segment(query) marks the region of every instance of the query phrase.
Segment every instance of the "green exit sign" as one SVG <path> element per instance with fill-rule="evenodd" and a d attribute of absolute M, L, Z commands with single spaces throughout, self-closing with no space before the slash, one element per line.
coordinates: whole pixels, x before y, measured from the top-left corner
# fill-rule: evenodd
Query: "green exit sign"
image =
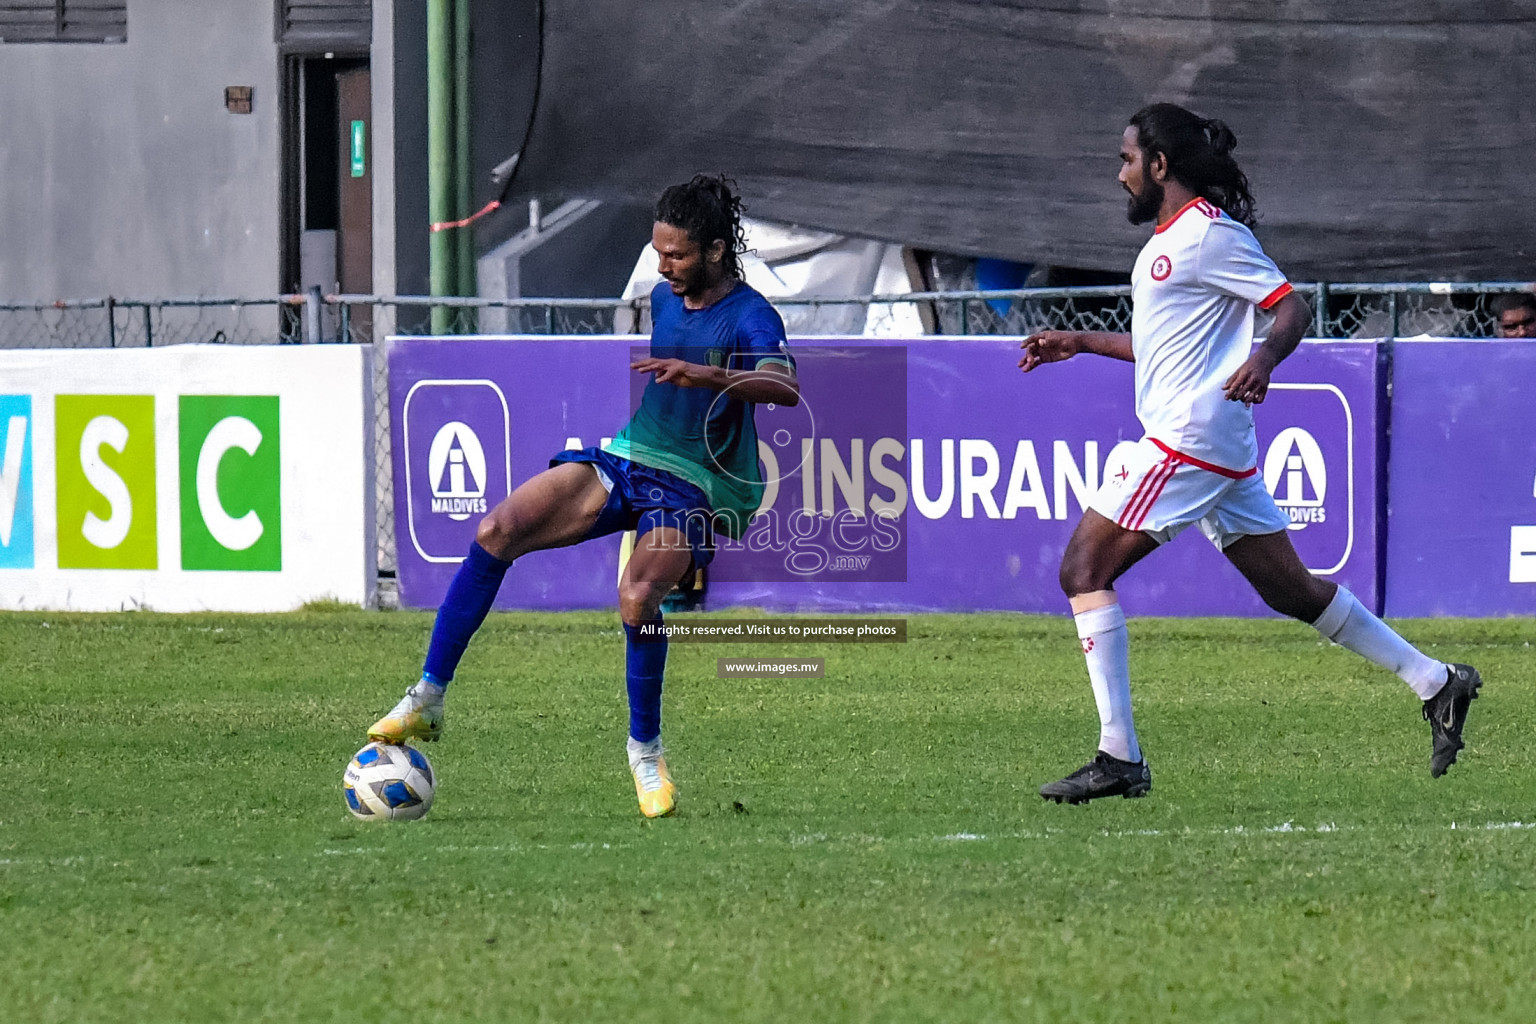
<path fill-rule="evenodd" d="M 366 169 L 366 131 L 365 120 L 352 120 L 351 124 L 350 169 L 351 176 L 355 178 L 364 176 Z"/>

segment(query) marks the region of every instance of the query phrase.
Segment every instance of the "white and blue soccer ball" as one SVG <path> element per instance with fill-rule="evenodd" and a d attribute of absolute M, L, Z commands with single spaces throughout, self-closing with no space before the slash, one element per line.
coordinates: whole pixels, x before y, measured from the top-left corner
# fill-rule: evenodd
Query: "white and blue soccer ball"
<path fill-rule="evenodd" d="M 435 774 L 426 756 L 412 746 L 370 742 L 353 757 L 345 770 L 343 787 L 347 808 L 358 819 L 366 821 L 419 819 L 427 813 L 433 803 L 435 792 Z"/>

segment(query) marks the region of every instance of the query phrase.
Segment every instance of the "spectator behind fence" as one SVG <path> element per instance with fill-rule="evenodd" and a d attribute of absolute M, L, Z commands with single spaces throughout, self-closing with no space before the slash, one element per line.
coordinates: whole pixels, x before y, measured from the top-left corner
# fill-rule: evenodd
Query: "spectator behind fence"
<path fill-rule="evenodd" d="M 1536 293 L 1510 293 L 1496 296 L 1490 304 L 1495 318 L 1495 335 L 1501 338 L 1536 338 Z"/>

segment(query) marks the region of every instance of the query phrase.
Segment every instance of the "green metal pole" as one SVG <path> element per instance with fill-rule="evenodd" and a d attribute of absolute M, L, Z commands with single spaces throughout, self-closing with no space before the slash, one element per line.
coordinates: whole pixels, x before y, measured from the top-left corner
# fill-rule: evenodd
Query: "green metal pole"
<path fill-rule="evenodd" d="M 457 213 L 455 219 L 468 217 L 472 213 L 471 90 L 471 25 L 470 0 L 454 0 L 454 173 Z M 454 231 L 456 246 L 457 296 L 474 296 L 477 292 L 477 278 L 473 247 L 473 230 L 467 226 Z M 459 312 L 460 329 L 465 333 L 473 333 L 477 327 L 474 309 L 462 308 Z"/>
<path fill-rule="evenodd" d="M 453 101 L 452 26 L 453 0 L 427 0 L 428 153 L 429 221 L 434 224 L 453 220 Z M 453 295 L 457 282 L 454 239 L 450 231 L 431 232 L 429 245 L 430 291 L 433 296 Z M 434 334 L 448 333 L 451 327 L 451 309 L 434 305 L 431 311 L 431 329 Z"/>

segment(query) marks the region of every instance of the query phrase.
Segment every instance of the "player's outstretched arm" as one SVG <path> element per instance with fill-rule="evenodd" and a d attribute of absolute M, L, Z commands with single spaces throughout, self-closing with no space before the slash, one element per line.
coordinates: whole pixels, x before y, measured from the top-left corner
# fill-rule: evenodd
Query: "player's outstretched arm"
<path fill-rule="evenodd" d="M 1273 307 L 1274 321 L 1264 341 L 1223 385 L 1224 393 L 1228 400 L 1257 404 L 1265 400 L 1272 372 L 1279 363 L 1293 352 L 1306 332 L 1312 321 L 1312 310 L 1307 301 L 1292 291 Z"/>
<path fill-rule="evenodd" d="M 674 359 L 646 357 L 632 362 L 631 368 L 640 373 L 653 374 L 656 383 L 670 383 L 680 387 L 703 387 L 718 391 L 730 391 L 732 396 L 752 403 L 773 403 L 788 406 L 798 405 L 799 399 L 799 384 L 792 371 L 778 364 L 770 364 L 760 369 L 735 371 Z"/>
<path fill-rule="evenodd" d="M 1025 354 L 1018 362 L 1019 369 L 1027 373 L 1044 363 L 1066 360 L 1082 351 L 1127 361 L 1134 361 L 1131 337 L 1128 333 L 1099 332 L 1044 331 L 1027 336 L 1020 345 Z"/>

